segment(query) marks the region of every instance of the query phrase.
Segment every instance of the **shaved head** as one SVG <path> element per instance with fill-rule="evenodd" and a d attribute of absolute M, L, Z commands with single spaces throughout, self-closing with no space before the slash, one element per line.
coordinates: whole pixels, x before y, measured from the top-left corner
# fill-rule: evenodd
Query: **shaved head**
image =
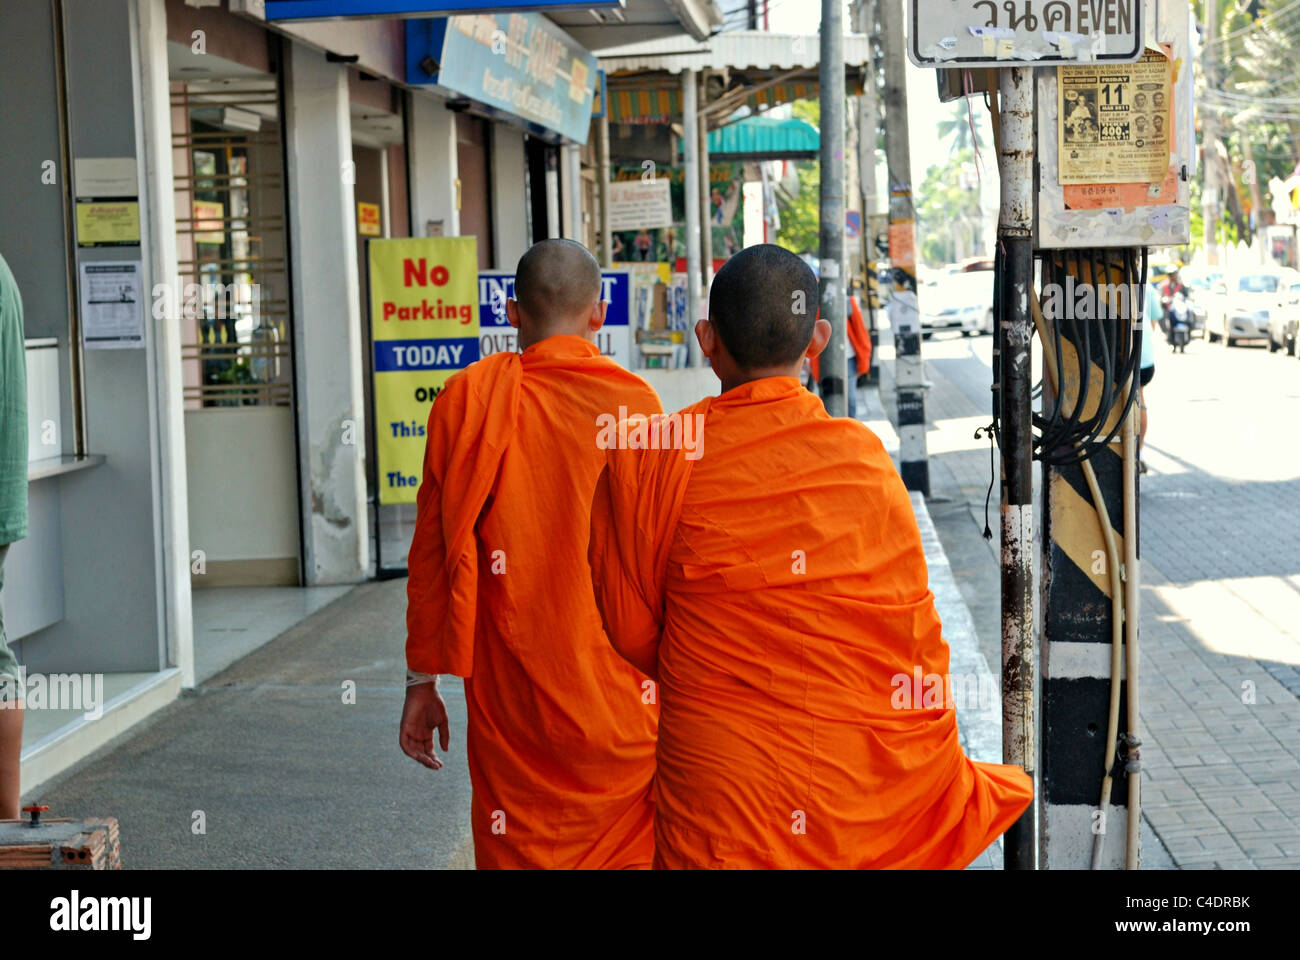
<path fill-rule="evenodd" d="M 534 245 L 520 258 L 515 275 L 515 297 L 525 317 L 540 329 L 553 333 L 586 320 L 601 295 L 601 271 L 598 262 L 582 244 L 566 239 L 548 239 Z"/>
<path fill-rule="evenodd" d="M 728 353 L 742 370 L 758 370 L 786 365 L 798 361 L 808 348 L 812 338 L 818 310 L 818 281 L 812 270 L 802 259 L 785 249 L 771 244 L 760 244 L 746 248 L 732 256 L 715 275 L 709 295 L 709 316 Z"/>

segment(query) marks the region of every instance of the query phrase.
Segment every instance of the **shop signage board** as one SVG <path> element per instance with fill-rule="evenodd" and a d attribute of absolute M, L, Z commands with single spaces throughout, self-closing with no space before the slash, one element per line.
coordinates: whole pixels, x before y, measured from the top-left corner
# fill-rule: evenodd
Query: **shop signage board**
<path fill-rule="evenodd" d="M 235 0 L 233 7 L 237 10 L 271 21 L 295 20 L 299 21 L 347 18 L 405 18 L 476 12 L 517 11 L 549 11 L 603 9 L 623 6 L 623 0 Z"/>
<path fill-rule="evenodd" d="M 422 475 L 427 423 L 433 401 L 449 377 L 479 358 L 479 321 L 476 290 L 477 254 L 476 237 L 374 239 L 368 241 L 371 331 L 373 344 L 373 392 L 379 504 L 414 503 Z"/>
<path fill-rule="evenodd" d="M 507 322 L 505 301 L 514 297 L 514 274 L 510 271 L 482 271 L 478 274 L 479 350 L 481 355 L 517 350 L 517 331 Z M 602 298 L 609 303 L 605 323 L 595 336 L 595 341 L 601 352 L 625 368 L 632 369 L 632 337 L 630 320 L 632 279 L 629 269 L 602 270 Z"/>
<path fill-rule="evenodd" d="M 616 181 L 608 184 L 608 199 L 610 210 L 610 230 L 638 230 L 673 226 L 673 218 L 669 178 L 623 181 Z"/>
<path fill-rule="evenodd" d="M 433 20 L 411 20 L 406 23 L 406 79 L 409 84 L 431 84 L 583 145 L 588 136 L 598 75 L 596 58 L 541 15 L 516 13 L 450 17 Z"/>
<path fill-rule="evenodd" d="M 1033 64 L 1083 62 L 1133 63 L 1141 57 L 1144 47 L 1143 0 L 914 0 L 905 0 L 909 58 L 920 67 L 1004 67 L 1026 62 Z"/>

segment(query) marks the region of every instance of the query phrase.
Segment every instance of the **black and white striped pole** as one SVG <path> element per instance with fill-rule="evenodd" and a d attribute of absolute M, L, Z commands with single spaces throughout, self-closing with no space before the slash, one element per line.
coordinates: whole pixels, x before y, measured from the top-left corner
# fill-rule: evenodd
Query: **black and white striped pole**
<path fill-rule="evenodd" d="M 902 18 L 882 9 L 880 18 L 884 62 L 886 145 L 889 191 L 889 252 L 894 290 L 887 310 L 894 337 L 896 362 L 896 398 L 901 476 L 908 489 L 931 495 L 926 442 L 925 391 L 916 269 L 915 219 L 911 178 L 904 44 Z"/>
<path fill-rule="evenodd" d="M 1032 463 L 1033 438 L 1031 412 L 1032 376 L 1031 351 L 1032 320 L 1029 303 L 1033 282 L 1032 220 L 1034 205 L 1033 69 L 1027 66 L 1000 69 L 999 159 L 1001 196 L 998 230 L 999 295 L 997 339 L 1001 438 L 1001 562 L 1003 763 L 1021 765 L 1032 778 L 1036 767 L 1034 695 L 1035 690 Z M 1004 835 L 1004 864 L 1007 869 L 1035 869 L 1035 802 Z"/>

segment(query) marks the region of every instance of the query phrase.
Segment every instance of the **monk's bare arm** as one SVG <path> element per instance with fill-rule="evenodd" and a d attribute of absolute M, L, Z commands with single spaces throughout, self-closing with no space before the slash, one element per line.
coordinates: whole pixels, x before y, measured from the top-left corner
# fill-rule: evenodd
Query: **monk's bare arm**
<path fill-rule="evenodd" d="M 624 529 L 624 521 L 613 500 L 609 468 L 605 467 L 600 476 L 593 498 L 588 556 L 595 596 L 605 631 L 616 651 L 646 676 L 658 681 L 658 649 L 662 625 L 642 598 L 636 570 L 629 570 L 620 543 L 637 534 L 634 530 Z"/>

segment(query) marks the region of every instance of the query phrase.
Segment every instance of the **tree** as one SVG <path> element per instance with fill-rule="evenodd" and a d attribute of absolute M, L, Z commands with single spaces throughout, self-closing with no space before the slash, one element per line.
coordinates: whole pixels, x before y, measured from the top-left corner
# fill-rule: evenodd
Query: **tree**
<path fill-rule="evenodd" d="M 921 258 L 932 266 L 953 262 L 972 252 L 972 244 L 967 241 L 980 225 L 979 191 L 972 182 L 970 170 L 974 163 L 974 151 L 968 147 L 949 157 L 944 163 L 931 166 L 917 194 L 918 247 Z"/>
<path fill-rule="evenodd" d="M 952 116 L 937 123 L 936 128 L 940 142 L 951 136 L 953 140 L 950 155 L 969 149 L 973 146 L 976 150 L 982 150 L 984 145 L 977 130 L 972 133 L 972 119 L 967 98 L 963 97 L 953 104 Z"/>
<path fill-rule="evenodd" d="M 795 163 L 798 180 L 798 192 L 791 196 L 778 192 L 778 202 L 783 201 L 781 212 L 781 224 L 776 237 L 776 243 L 796 253 L 808 252 L 817 255 L 820 247 L 820 167 L 818 159 Z M 795 101 L 792 105 L 793 115 L 817 127 L 820 122 L 820 101 L 813 99 Z"/>

